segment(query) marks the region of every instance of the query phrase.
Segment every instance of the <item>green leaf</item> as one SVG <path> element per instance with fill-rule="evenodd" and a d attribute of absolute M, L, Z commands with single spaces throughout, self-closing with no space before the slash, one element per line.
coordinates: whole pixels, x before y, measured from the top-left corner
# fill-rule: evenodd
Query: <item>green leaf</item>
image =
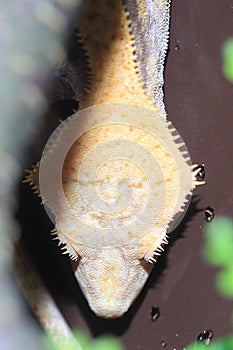
<path fill-rule="evenodd" d="M 43 348 L 46 350 L 57 350 L 57 349 L 49 336 L 50 335 L 45 334 L 43 337 Z"/>
<path fill-rule="evenodd" d="M 222 339 L 218 340 L 212 344 L 211 348 L 207 350 L 232 350 L 233 348 L 233 337 L 232 335 L 227 337 L 226 337 Z"/>
<path fill-rule="evenodd" d="M 74 335 L 74 339 L 72 336 L 70 339 L 64 338 L 54 340 L 52 337 L 47 334 L 44 335 L 43 340 L 44 349 L 47 350 L 88 350 L 87 341 L 89 342 L 88 338 L 87 337 L 84 332 L 79 331 L 79 332 L 76 331 Z"/>
<path fill-rule="evenodd" d="M 228 298 L 232 298 L 233 296 L 233 264 L 230 266 L 229 266 L 222 271 L 218 273 L 216 280 L 216 284 L 217 288 L 221 294 Z"/>
<path fill-rule="evenodd" d="M 91 344 L 90 349 L 91 350 L 124 350 L 122 345 L 121 344 L 115 337 L 108 335 L 100 337 Z"/>
<path fill-rule="evenodd" d="M 233 337 L 232 335 L 218 340 L 214 342 L 213 342 L 209 345 L 208 346 L 203 343 L 198 343 L 198 342 L 187 347 L 187 350 L 232 350 L 233 348 Z"/>
<path fill-rule="evenodd" d="M 223 72 L 226 78 L 231 82 L 233 82 L 233 38 L 228 40 L 223 44 L 222 51 L 223 62 L 222 66 Z"/>
<path fill-rule="evenodd" d="M 73 333 L 73 334 L 75 338 L 78 342 L 83 350 L 89 350 L 89 345 L 91 340 L 89 336 L 83 331 L 75 330 Z"/>
<path fill-rule="evenodd" d="M 210 347 L 206 345 L 203 343 L 197 342 L 197 343 L 190 345 L 187 347 L 187 350 L 210 350 Z"/>
<path fill-rule="evenodd" d="M 207 225 L 205 233 L 206 239 L 205 244 L 203 250 L 203 255 L 206 261 L 211 264 L 217 266 L 226 266 L 232 263 L 233 259 L 233 221 L 227 218 L 223 217 L 217 217 L 214 221 Z"/>

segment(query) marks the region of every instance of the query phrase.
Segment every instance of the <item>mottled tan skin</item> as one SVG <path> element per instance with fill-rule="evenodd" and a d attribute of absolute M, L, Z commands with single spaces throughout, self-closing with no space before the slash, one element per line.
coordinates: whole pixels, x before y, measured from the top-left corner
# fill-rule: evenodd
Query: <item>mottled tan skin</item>
<path fill-rule="evenodd" d="M 99 0 L 95 1 L 87 1 L 79 29 L 79 37 L 84 46 L 84 49 L 86 53 L 89 70 L 89 81 L 87 85 L 86 93 L 80 101 L 80 109 L 98 104 L 120 102 L 125 103 L 129 103 L 151 108 L 153 107 L 153 103 L 146 94 L 142 87 L 146 84 L 141 81 L 138 66 L 133 36 L 130 29 L 130 22 L 126 10 L 121 1 L 110 0 L 108 1 Z"/>
<path fill-rule="evenodd" d="M 175 163 L 162 147 L 152 140 L 144 143 L 143 146 L 156 153 L 165 174 L 166 188 L 166 205 L 158 221 L 150 231 L 140 239 L 136 247 L 128 246 L 119 247 L 113 243 L 112 248 L 100 249 L 82 246 L 75 239 L 75 232 L 57 232 L 58 237 L 61 242 L 66 243 L 67 251 L 73 259 L 78 259 L 75 268 L 75 275 L 93 311 L 99 316 L 107 318 L 121 317 L 128 309 L 143 287 L 152 268 L 152 264 L 155 260 L 154 256 L 162 250 L 161 244 L 166 242 L 166 232 L 169 223 L 177 212 L 182 211 L 186 195 L 191 194 L 193 189 L 198 183 L 195 178 L 198 171 L 192 172 L 194 167 L 187 164 L 187 158 L 183 160 L 183 155 L 179 148 L 182 144 L 178 145 L 175 141 L 176 137 L 172 134 L 173 130 L 168 122 L 164 122 L 165 133 L 161 129 L 161 134 L 172 142 L 174 153 L 180 153 L 180 166 L 178 170 Z M 89 75 L 85 93 L 80 100 L 80 110 L 95 105 L 110 103 L 125 103 L 138 106 L 142 106 L 158 114 L 158 109 L 154 108 L 154 102 L 145 89 L 139 73 L 133 37 L 130 27 L 130 21 L 125 8 L 120 0 L 87 0 L 79 29 L 78 39 L 82 42 L 87 59 Z M 75 200 L 72 181 L 75 176 L 85 150 L 93 148 L 97 144 L 112 138 L 111 132 L 115 137 L 119 137 L 132 138 L 130 130 L 112 130 L 105 126 L 96 135 L 91 132 L 73 145 L 68 154 L 63 169 L 63 182 L 66 195 L 71 202 Z M 145 1 L 137 1 L 141 19 L 147 16 Z M 27 181 L 35 184 L 36 172 L 35 168 L 28 176 Z M 178 191 L 183 191 L 180 202 L 176 205 L 173 200 L 176 196 Z M 188 177 L 192 174 L 193 181 L 190 187 L 186 186 L 186 175 Z M 180 186 L 178 172 L 183 173 L 183 190 Z M 134 136 L 134 142 L 141 142 L 143 134 Z M 158 1 L 167 7 L 168 1 L 162 0 Z"/>

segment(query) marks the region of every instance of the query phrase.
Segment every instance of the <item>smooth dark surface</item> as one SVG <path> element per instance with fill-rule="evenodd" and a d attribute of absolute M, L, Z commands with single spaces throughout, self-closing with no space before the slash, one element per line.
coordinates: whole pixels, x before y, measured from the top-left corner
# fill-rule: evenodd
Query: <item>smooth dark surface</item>
<path fill-rule="evenodd" d="M 167 58 L 165 80 L 165 99 L 168 116 L 182 136 L 188 147 L 193 163 L 204 163 L 206 167 L 206 185 L 196 189 L 191 205 L 183 222 L 170 236 L 170 243 L 156 265 L 144 290 L 128 313 L 121 319 L 112 321 L 99 319 L 91 312 L 74 279 L 67 258 L 60 255 L 56 243 L 51 241 L 47 231 L 51 226 L 37 199 L 32 196 L 29 188 L 23 189 L 24 195 L 21 201 L 20 217 L 28 237 L 28 243 L 41 269 L 44 273 L 44 277 L 54 294 L 71 327 L 86 330 L 95 336 L 111 332 L 119 336 L 127 350 L 151 350 L 168 349 L 180 350 L 188 344 L 195 341 L 200 333 L 208 329 L 213 330 L 215 339 L 232 332 L 231 316 L 233 309 L 232 301 L 227 301 L 218 295 L 214 287 L 215 269 L 205 264 L 201 257 L 201 251 L 203 244 L 203 228 L 206 223 L 204 211 L 207 206 L 213 207 L 216 215 L 225 214 L 231 216 L 233 207 L 232 199 L 233 189 L 232 181 L 233 165 L 232 151 L 233 147 L 232 133 L 233 123 L 233 87 L 223 76 L 221 70 L 221 57 L 220 53 L 222 44 L 233 32 L 233 0 L 172 0 L 169 54 Z M 152 305 L 160 308 L 160 317 L 153 322 L 150 314 Z M 30 202 L 35 203 L 35 209 L 30 206 Z M 33 217 L 33 229 L 31 223 Z"/>

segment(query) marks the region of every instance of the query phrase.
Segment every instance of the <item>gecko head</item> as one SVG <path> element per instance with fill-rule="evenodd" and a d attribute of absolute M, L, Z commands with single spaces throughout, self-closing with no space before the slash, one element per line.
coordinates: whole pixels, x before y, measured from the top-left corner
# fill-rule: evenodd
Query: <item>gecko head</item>
<path fill-rule="evenodd" d="M 86 256 L 81 258 L 75 272 L 75 275 L 84 294 L 91 308 L 97 316 L 105 318 L 117 318 L 123 316 L 127 311 L 143 287 L 152 267 L 152 265 L 141 261 L 135 257 L 122 249 L 91 249 Z"/>

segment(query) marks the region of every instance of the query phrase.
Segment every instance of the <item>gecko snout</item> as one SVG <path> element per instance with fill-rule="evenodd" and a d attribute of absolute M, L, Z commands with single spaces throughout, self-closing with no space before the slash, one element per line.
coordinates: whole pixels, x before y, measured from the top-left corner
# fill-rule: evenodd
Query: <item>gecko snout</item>
<path fill-rule="evenodd" d="M 126 313 L 130 306 L 142 289 L 148 276 L 148 272 L 140 262 L 139 260 L 132 261 L 132 256 L 130 257 L 121 249 L 114 248 L 116 249 L 103 249 L 96 251 L 91 251 L 92 259 L 88 259 L 88 257 L 82 258 L 79 263 L 75 272 L 76 277 L 84 294 L 87 299 L 90 306 L 97 316 L 105 318 L 117 318 L 122 316 Z"/>

